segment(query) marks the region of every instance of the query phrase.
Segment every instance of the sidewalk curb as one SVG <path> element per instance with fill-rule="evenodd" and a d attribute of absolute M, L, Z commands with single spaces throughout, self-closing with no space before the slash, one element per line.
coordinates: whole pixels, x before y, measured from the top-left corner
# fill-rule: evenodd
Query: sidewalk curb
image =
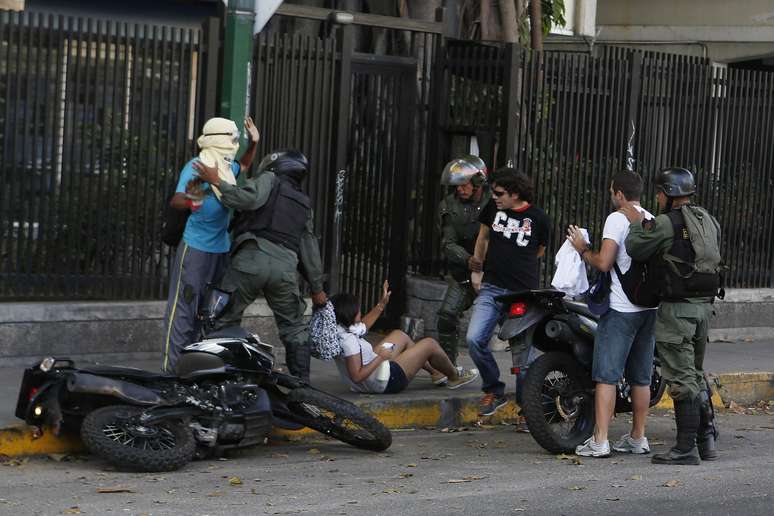
<path fill-rule="evenodd" d="M 365 399 L 356 403 L 372 414 L 392 430 L 430 427 L 439 428 L 449 428 L 472 425 L 481 420 L 477 413 L 480 394 L 476 392 L 440 400 L 412 400 L 399 398 L 371 400 Z M 774 373 L 766 372 L 750 373 L 729 373 L 710 376 L 714 384 L 713 401 L 717 407 L 726 407 L 733 401 L 739 404 L 754 404 L 760 401 L 774 400 Z M 75 453 L 84 450 L 78 436 L 55 436 L 45 429 L 41 437 L 34 438 L 32 428 L 20 424 L 0 429 L 0 456 L 16 456 L 58 453 Z M 293 431 L 275 428 L 272 435 L 274 439 L 295 441 L 319 438 L 320 434 L 310 429 Z M 485 419 L 486 424 L 495 425 L 514 421 L 518 411 L 511 395 L 508 404 L 495 415 Z M 672 409 L 674 404 L 667 393 L 655 409 Z"/>

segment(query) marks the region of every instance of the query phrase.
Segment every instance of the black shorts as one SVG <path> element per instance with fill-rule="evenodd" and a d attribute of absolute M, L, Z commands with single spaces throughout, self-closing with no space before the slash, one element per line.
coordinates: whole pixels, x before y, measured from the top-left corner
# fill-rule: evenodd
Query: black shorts
<path fill-rule="evenodd" d="M 391 361 L 389 362 L 390 368 L 390 377 L 383 393 L 386 394 L 395 394 L 404 390 L 409 385 L 409 381 L 400 365 L 395 362 Z"/>

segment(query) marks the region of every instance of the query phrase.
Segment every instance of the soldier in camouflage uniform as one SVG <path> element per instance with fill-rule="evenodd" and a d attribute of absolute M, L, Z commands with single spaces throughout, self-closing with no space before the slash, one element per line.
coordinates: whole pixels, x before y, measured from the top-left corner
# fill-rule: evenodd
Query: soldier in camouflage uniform
<path fill-rule="evenodd" d="M 703 364 L 708 338 L 708 325 L 713 312 L 712 302 L 715 296 L 723 297 L 722 289 L 719 223 L 705 209 L 692 204 L 690 200 L 696 189 L 693 174 L 685 168 L 673 168 L 662 170 L 656 179 L 657 198 L 661 214 L 651 222 L 642 223 L 642 215 L 626 206 L 623 211 L 631 223 L 625 246 L 632 259 L 648 263 L 648 281 L 658 286 L 660 301 L 655 328 L 657 350 L 662 364 L 662 373 L 674 402 L 678 441 L 667 453 L 654 455 L 652 462 L 659 464 L 696 465 L 702 460 L 714 460 L 717 456 L 715 445 L 717 434 L 709 384 L 703 370 Z"/>
<path fill-rule="evenodd" d="M 276 150 L 263 158 L 255 176 L 248 179 L 243 187 L 222 183 L 214 169 L 198 164 L 194 165 L 203 181 L 216 185 L 222 190 L 222 205 L 238 210 L 232 223 L 233 239 L 231 264 L 218 288 L 231 293 L 231 300 L 216 323 L 215 330 L 240 325 L 244 310 L 262 293 L 274 315 L 280 338 L 286 350 L 286 360 L 289 372 L 305 381 L 309 381 L 311 352 L 307 324 L 304 319 L 306 306 L 299 289 L 297 274 L 298 268 L 309 283 L 314 306 L 322 306 L 327 302 L 327 296 L 323 289 L 322 263 L 318 243 L 313 231 L 313 216 L 310 199 L 303 191 L 301 186 L 309 167 L 308 159 L 297 150 Z"/>
<path fill-rule="evenodd" d="M 480 209 L 489 201 L 491 195 L 486 184 L 486 175 L 487 171 L 485 163 L 478 156 L 465 156 L 448 163 L 442 173 L 441 184 L 456 187 L 454 192 L 445 197 L 440 203 L 438 221 L 441 232 L 441 250 L 447 264 L 449 274 L 447 291 L 438 313 L 437 326 L 440 344 L 452 362 L 456 365 L 459 339 L 458 329 L 460 315 L 471 306 L 476 296 L 469 279 L 472 271 L 481 271 L 482 263 L 472 256 L 480 225 L 479 220 Z"/>

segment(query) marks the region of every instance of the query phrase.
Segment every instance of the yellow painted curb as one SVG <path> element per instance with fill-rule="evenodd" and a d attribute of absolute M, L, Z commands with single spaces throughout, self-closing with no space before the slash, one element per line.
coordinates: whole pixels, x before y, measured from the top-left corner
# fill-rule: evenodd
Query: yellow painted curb
<path fill-rule="evenodd" d="M 36 437 L 32 428 L 24 425 L 19 425 L 0 429 L 0 455 L 10 456 L 31 455 L 37 455 L 53 453 L 72 453 L 82 451 L 83 445 L 77 435 L 66 435 L 56 436 L 50 431 L 44 431 L 40 437 Z"/>
<path fill-rule="evenodd" d="M 479 393 L 472 393 L 462 397 L 430 400 L 411 400 L 395 397 L 389 400 L 363 400 L 357 404 L 392 429 L 400 429 L 433 427 L 437 428 L 470 425 L 480 421 L 490 425 L 515 421 L 517 414 L 517 406 L 512 400 L 494 416 L 482 418 L 477 415 Z M 726 406 L 732 401 L 742 404 L 756 403 L 761 400 L 774 400 L 774 373 L 733 373 L 717 375 L 713 380 L 713 402 L 717 408 Z M 57 453 L 72 453 L 82 451 L 84 447 L 76 435 L 56 437 L 49 431 L 45 431 L 41 437 L 35 439 L 31 428 L 20 425 L 0 429 L 0 455 L 11 456 Z M 316 431 L 306 428 L 297 431 L 275 428 L 272 433 L 272 438 L 294 441 L 320 437 Z M 672 400 L 666 392 L 660 403 L 656 405 L 655 409 L 673 409 Z"/>

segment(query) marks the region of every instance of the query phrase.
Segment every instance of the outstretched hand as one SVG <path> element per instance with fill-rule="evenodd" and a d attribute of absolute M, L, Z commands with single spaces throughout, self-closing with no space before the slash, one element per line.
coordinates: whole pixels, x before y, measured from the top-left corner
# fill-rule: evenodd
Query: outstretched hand
<path fill-rule="evenodd" d="M 385 280 L 383 284 L 383 289 L 382 296 L 380 302 L 384 308 L 385 307 L 386 307 L 389 302 L 392 293 L 389 289 L 389 284 L 387 280 Z"/>
<path fill-rule="evenodd" d="M 244 126 L 245 130 L 249 137 L 251 142 L 258 143 L 260 136 L 259 132 L 250 116 L 247 116 L 244 121 Z"/>

